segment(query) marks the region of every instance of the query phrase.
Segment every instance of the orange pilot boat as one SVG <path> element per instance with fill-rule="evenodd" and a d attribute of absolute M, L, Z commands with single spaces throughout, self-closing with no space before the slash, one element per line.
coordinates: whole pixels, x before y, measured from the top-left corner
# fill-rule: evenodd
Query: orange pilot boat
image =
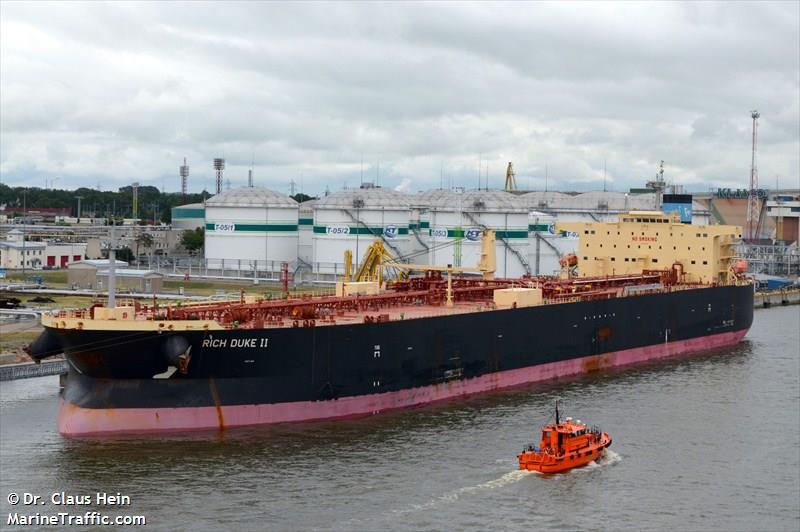
<path fill-rule="evenodd" d="M 539 446 L 529 445 L 518 455 L 520 469 L 536 471 L 544 473 L 557 473 L 584 466 L 602 455 L 607 447 L 612 443 L 611 437 L 596 427 L 589 428 L 579 420 L 573 421 L 571 417 L 567 417 L 564 422 L 560 422 L 558 407 L 556 403 L 555 414 L 555 422 L 543 426 L 541 440 Z"/>

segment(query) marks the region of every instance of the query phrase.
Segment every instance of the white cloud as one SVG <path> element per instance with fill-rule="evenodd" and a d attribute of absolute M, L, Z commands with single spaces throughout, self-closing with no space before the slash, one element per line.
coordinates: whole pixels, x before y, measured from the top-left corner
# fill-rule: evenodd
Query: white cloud
<path fill-rule="evenodd" d="M 669 178 L 697 189 L 747 183 L 750 147 L 750 108 L 762 111 L 759 152 L 760 174 L 797 180 L 800 155 L 800 8 L 797 3 L 424 3 L 401 4 L 341 3 L 5 3 L 0 4 L 0 170 L 4 183 L 17 184 L 59 175 L 64 186 L 142 182 L 178 189 L 177 166 L 188 156 L 192 190 L 212 183 L 211 159 L 223 155 L 227 160 L 226 178 L 243 185 L 254 155 L 256 182 L 284 191 L 302 175 L 307 193 L 359 182 L 362 156 L 373 175 L 380 163 L 381 184 L 423 189 L 451 181 L 469 187 L 477 185 L 479 157 L 493 186 L 502 186 L 506 163 L 514 160 L 520 186 L 543 187 L 546 165 L 549 187 L 602 188 L 605 163 L 607 186 L 618 189 L 643 185 L 664 158 Z"/>

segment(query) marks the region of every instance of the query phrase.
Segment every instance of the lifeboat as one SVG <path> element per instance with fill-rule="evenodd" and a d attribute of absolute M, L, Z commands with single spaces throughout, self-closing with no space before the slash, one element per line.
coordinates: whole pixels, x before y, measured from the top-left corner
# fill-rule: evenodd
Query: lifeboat
<path fill-rule="evenodd" d="M 567 417 L 562 423 L 559 417 L 558 407 L 556 404 L 555 415 L 555 423 L 550 423 L 542 427 L 542 436 L 538 447 L 532 444 L 527 445 L 518 456 L 519 469 L 537 471 L 543 473 L 559 473 L 575 468 L 584 466 L 602 455 L 612 442 L 611 437 L 596 427 L 589 427 L 579 420 L 573 421 L 572 417 Z"/>

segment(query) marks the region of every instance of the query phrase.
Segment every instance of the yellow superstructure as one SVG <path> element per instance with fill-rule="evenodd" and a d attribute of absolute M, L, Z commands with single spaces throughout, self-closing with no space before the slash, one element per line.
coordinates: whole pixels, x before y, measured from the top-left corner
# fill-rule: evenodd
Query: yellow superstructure
<path fill-rule="evenodd" d="M 578 275 L 582 277 L 594 277 L 610 275 L 637 274 L 645 270 L 660 270 L 671 269 L 677 262 L 685 275 L 684 280 L 691 283 L 713 283 L 726 284 L 731 281 L 731 261 L 734 257 L 734 246 L 741 240 L 741 228 L 737 226 L 717 225 L 694 225 L 681 223 L 676 213 L 668 214 L 658 211 L 634 211 L 619 216 L 617 222 L 560 222 L 556 224 L 557 230 L 577 233 L 580 241 L 578 255 Z"/>

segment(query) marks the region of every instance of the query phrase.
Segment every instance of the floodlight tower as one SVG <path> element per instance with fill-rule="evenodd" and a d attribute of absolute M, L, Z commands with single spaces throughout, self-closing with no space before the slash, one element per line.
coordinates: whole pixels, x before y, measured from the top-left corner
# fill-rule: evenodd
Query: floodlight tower
<path fill-rule="evenodd" d="M 186 158 L 184 156 L 184 164 L 179 167 L 179 174 L 181 178 L 181 185 L 182 201 L 185 205 L 186 200 L 189 171 L 189 167 L 187 164 Z"/>
<path fill-rule="evenodd" d="M 751 162 L 750 183 L 748 193 L 747 213 L 746 224 L 746 238 L 751 240 L 758 238 L 758 218 L 760 215 L 758 207 L 758 179 L 756 155 L 757 155 L 757 132 L 758 120 L 760 113 L 756 110 L 751 110 L 751 117 L 753 122 L 752 129 L 752 145 Z"/>
<path fill-rule="evenodd" d="M 225 168 L 225 158 L 215 158 L 213 161 L 213 166 L 216 172 L 216 193 L 220 194 L 222 190 L 222 185 L 223 181 L 222 179 L 223 171 Z"/>

